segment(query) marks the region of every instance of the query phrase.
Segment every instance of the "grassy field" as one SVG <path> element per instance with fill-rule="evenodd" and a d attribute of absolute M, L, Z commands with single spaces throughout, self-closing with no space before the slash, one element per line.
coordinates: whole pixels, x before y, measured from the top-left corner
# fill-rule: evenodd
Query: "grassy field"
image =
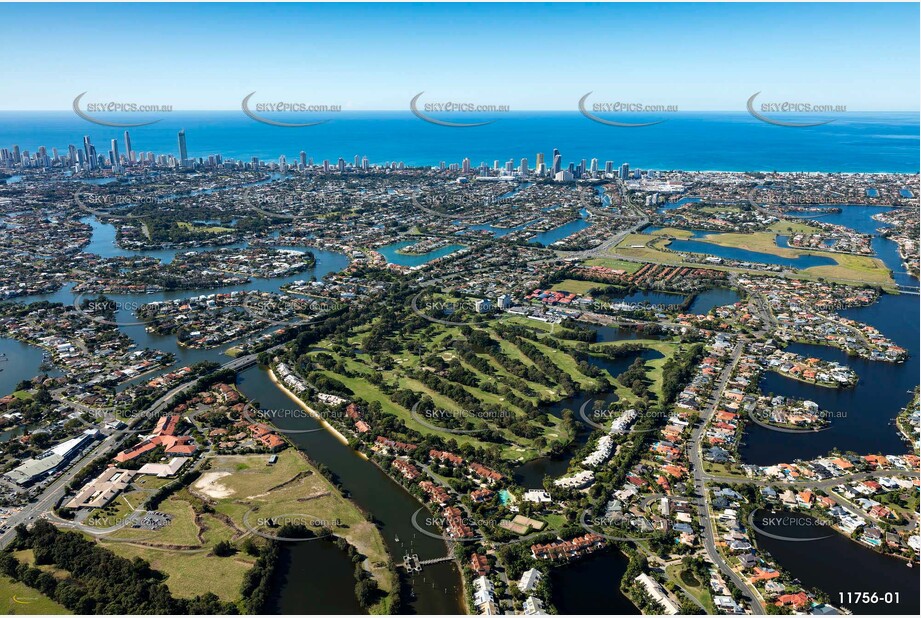
<path fill-rule="evenodd" d="M 642 234 L 648 236 L 668 236 L 680 239 L 689 239 L 693 237 L 693 232 L 689 230 L 680 228 L 670 227 L 665 227 L 657 230 Z"/>
<path fill-rule="evenodd" d="M 548 416 L 540 421 L 528 420 L 520 404 L 514 404 L 503 394 L 490 392 L 480 387 L 486 384 L 505 384 L 516 396 L 534 403 L 559 400 L 562 394 L 557 387 L 517 378 L 505 369 L 486 351 L 475 353 L 490 369 L 476 368 L 461 358 L 450 341 L 465 339 L 460 327 L 435 323 L 421 331 L 397 335 L 400 351 L 389 355 L 389 367 L 379 371 L 386 382 L 428 396 L 438 409 L 462 412 L 465 407 L 427 386 L 411 374 L 420 368 L 421 359 L 434 355 L 446 362 L 459 362 L 463 369 L 477 377 L 478 383 L 461 385 L 463 389 L 488 409 L 502 409 L 539 428 L 548 443 L 568 440 L 559 420 Z M 413 416 L 410 410 L 400 405 L 366 377 L 379 369 L 369 354 L 361 353 L 344 355 L 337 352 L 337 345 L 329 341 L 318 344 L 324 350 L 311 352 L 309 357 L 316 359 L 323 354 L 330 355 L 337 364 L 342 363 L 348 368 L 350 375 L 343 375 L 331 369 L 320 369 L 321 373 L 342 383 L 359 398 L 368 402 L 378 402 L 384 411 L 399 418 L 411 429 L 423 434 L 436 434 L 449 437 L 459 443 L 488 448 L 497 443 L 483 441 L 477 433 L 457 434 L 439 430 L 430 423 L 423 423 Z M 500 445 L 501 457 L 511 461 L 529 459 L 541 454 L 533 440 L 517 435 L 507 428 L 497 428 L 509 443 Z M 584 385 L 595 384 L 595 380 L 578 372 L 577 362 L 565 352 L 537 343 L 537 347 L 575 381 Z M 504 339 L 491 325 L 494 320 L 473 326 L 487 331 L 505 355 L 530 367 L 534 365 L 512 341 Z M 360 349 L 367 332 L 366 328 L 356 328 L 348 337 L 349 344 Z M 499 320 L 526 325 L 540 332 L 548 326 L 538 322 L 503 317 Z M 471 418 L 471 422 L 485 429 L 489 427 L 486 420 Z M 458 300 L 438 297 L 440 302 L 456 302 Z"/>
<path fill-rule="evenodd" d="M 635 234 L 629 234 L 612 250 L 617 254 L 637 259 L 666 264 L 677 264 L 681 263 L 680 255 L 660 250 L 668 240 L 659 235 Z"/>
<path fill-rule="evenodd" d="M 696 240 L 722 246 L 749 250 L 787 258 L 795 258 L 801 255 L 817 255 L 829 257 L 836 261 L 837 265 L 816 266 L 797 271 L 803 279 L 816 279 L 820 278 L 847 283 L 866 283 L 879 285 L 892 289 L 894 285 L 890 272 L 879 259 L 865 256 L 808 250 L 797 250 L 776 246 L 775 232 L 757 232 L 750 234 L 732 233 L 710 234 Z M 662 264 L 696 266 L 700 265 L 682 261 L 678 253 L 663 250 L 669 242 L 659 233 L 654 235 L 630 234 L 611 250 L 615 254 Z M 714 266 L 709 264 L 705 267 L 732 272 L 757 272 L 739 268 Z"/>
<path fill-rule="evenodd" d="M 293 448 L 280 453 L 277 464 L 269 467 L 266 455 L 217 456 L 210 458 L 203 468 L 203 475 L 194 483 L 166 499 L 157 509 L 172 516 L 171 523 L 158 531 L 123 529 L 101 541 L 105 547 L 127 558 L 141 557 L 168 576 L 167 585 L 176 596 L 187 598 L 210 591 L 227 601 L 236 601 L 245 574 L 255 562 L 255 558 L 241 551 L 227 557 L 214 556 L 212 549 L 220 541 L 231 541 L 239 550 L 244 539 L 251 538 L 259 544 L 265 541 L 258 533 L 271 534 L 271 530 L 261 523 L 268 519 L 283 517 L 316 524 L 316 531 L 325 523 L 332 533 L 345 538 L 368 558 L 367 565 L 384 593 L 392 589 L 393 579 L 388 567 L 388 555 L 379 532 L 374 526 Z"/>
<path fill-rule="evenodd" d="M 884 285 L 891 284 L 893 280 L 890 271 L 880 259 L 839 253 L 831 256 L 839 263 L 835 266 L 818 266 L 809 268 L 802 271 L 818 277 L 823 277 L 827 279 L 847 279 Z"/>
<path fill-rule="evenodd" d="M 633 262 L 612 258 L 593 258 L 585 261 L 585 265 L 590 266 L 601 266 L 618 270 L 623 270 L 630 274 L 634 273 L 641 268 L 643 264 L 637 262 Z"/>
<path fill-rule="evenodd" d="M 0 613 L 7 615 L 36 615 L 59 614 L 70 614 L 71 612 L 40 592 L 23 584 L 4 576 L 0 576 Z"/>
<path fill-rule="evenodd" d="M 865 256 L 809 250 L 795 250 L 777 246 L 774 232 L 757 232 L 752 234 L 718 234 L 708 235 L 700 240 L 723 246 L 745 249 L 787 258 L 794 258 L 804 255 L 814 255 L 832 257 L 838 264 L 834 266 L 817 266 L 808 268 L 801 271 L 830 279 L 845 279 L 870 283 L 887 283 L 892 281 L 888 268 L 878 259 Z"/>
<path fill-rule="evenodd" d="M 821 229 L 802 221 L 788 220 L 779 220 L 779 221 L 772 223 L 767 229 L 773 232 L 781 234 L 802 233 L 813 233 L 820 232 Z"/>
<path fill-rule="evenodd" d="M 166 584 L 175 597 L 188 598 L 212 592 L 225 601 L 233 602 L 239 598 L 239 592 L 245 573 L 252 568 L 256 559 L 246 554 L 238 553 L 230 557 L 218 558 L 206 551 L 180 553 L 175 551 L 147 547 L 139 545 L 106 543 L 104 546 L 121 556 L 129 559 L 140 558 L 149 562 L 153 568 L 164 573 L 168 576 Z"/>
<path fill-rule="evenodd" d="M 552 286 L 550 289 L 554 291 L 573 293 L 580 295 L 585 295 L 589 289 L 603 287 L 606 285 L 597 282 L 573 280 L 571 279 L 566 279 Z"/>
<path fill-rule="evenodd" d="M 709 590 L 707 583 L 697 581 L 695 576 L 689 573 L 684 572 L 682 565 L 678 564 L 674 564 L 666 567 L 666 574 L 670 580 L 680 584 L 681 588 L 691 594 L 707 608 L 709 614 L 717 614 L 716 608 Z M 696 580 L 697 585 L 692 585 Z"/>

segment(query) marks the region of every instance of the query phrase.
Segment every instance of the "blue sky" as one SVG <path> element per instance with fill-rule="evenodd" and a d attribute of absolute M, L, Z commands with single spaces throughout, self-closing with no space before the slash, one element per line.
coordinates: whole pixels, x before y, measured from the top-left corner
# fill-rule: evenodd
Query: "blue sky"
<path fill-rule="evenodd" d="M 762 90 L 761 101 L 796 101 L 845 105 L 851 110 L 918 110 L 919 97 L 919 4 L 520 4 L 257 4 L 0 5 L 0 82 L 3 86 L 0 110 L 68 109 L 76 95 L 87 90 L 85 101 L 119 101 L 173 105 L 175 110 L 238 109 L 243 96 L 256 90 L 255 100 L 344 105 L 344 109 L 407 109 L 411 96 L 425 90 L 425 100 L 509 105 L 512 110 L 573 110 L 580 96 L 594 90 L 592 101 L 624 101 L 678 106 L 680 110 L 742 110 L 749 95 Z"/>

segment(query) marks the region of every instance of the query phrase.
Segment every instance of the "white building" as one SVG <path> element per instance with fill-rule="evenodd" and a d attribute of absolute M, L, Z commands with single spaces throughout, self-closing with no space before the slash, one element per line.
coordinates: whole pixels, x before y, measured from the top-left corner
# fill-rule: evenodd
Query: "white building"
<path fill-rule="evenodd" d="M 645 590 L 650 597 L 663 608 L 663 613 L 669 615 L 675 615 L 680 613 L 680 606 L 670 598 L 662 586 L 647 574 L 643 573 L 635 579 Z"/>
<path fill-rule="evenodd" d="M 539 598 L 531 596 L 524 601 L 523 610 L 524 615 L 547 615 L 542 602 Z"/>
<path fill-rule="evenodd" d="M 538 569 L 532 568 L 523 573 L 518 585 L 520 591 L 526 593 L 530 592 L 537 587 L 543 577 L 542 573 Z"/>

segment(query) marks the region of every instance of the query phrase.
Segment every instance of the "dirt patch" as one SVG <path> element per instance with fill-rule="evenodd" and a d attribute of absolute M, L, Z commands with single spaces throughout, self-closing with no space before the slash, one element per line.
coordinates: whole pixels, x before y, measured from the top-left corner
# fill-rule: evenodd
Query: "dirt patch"
<path fill-rule="evenodd" d="M 232 496 L 236 491 L 227 487 L 220 483 L 219 480 L 232 474 L 229 472 L 206 472 L 194 483 L 193 488 L 205 495 L 214 499 L 220 499 Z"/>

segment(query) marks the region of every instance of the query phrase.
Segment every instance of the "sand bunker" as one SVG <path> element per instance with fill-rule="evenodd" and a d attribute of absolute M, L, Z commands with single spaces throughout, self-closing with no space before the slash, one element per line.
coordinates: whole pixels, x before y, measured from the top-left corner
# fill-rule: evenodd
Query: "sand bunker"
<path fill-rule="evenodd" d="M 224 477 L 232 475 L 230 472 L 207 472 L 202 475 L 200 479 L 196 481 L 193 487 L 197 490 L 211 498 L 217 499 L 226 498 L 234 494 L 235 491 L 221 484 L 219 480 Z"/>

